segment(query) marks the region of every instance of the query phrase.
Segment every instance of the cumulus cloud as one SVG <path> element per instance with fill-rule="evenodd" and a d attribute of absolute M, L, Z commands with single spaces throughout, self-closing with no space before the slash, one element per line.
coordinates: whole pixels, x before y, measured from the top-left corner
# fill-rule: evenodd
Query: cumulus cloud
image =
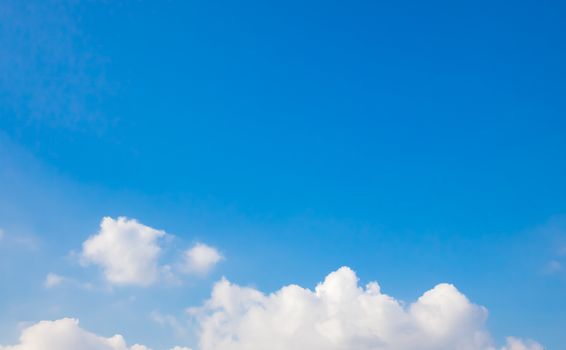
<path fill-rule="evenodd" d="M 374 281 L 363 288 L 359 286 L 356 274 L 350 268 L 344 267 L 330 274 L 313 291 L 296 285 L 286 286 L 274 293 L 267 295 L 255 289 L 235 285 L 224 279 L 215 285 L 210 299 L 200 308 L 188 309 L 200 324 L 200 350 L 286 350 L 293 349 L 326 350 L 496 350 L 485 326 L 487 312 L 485 308 L 472 303 L 451 284 L 440 284 L 425 293 L 410 305 L 406 305 L 392 297 L 382 293 L 379 285 Z M 541 346 L 534 342 L 524 342 L 515 338 L 509 338 L 502 350 L 541 350 Z"/>
<path fill-rule="evenodd" d="M 271 294 L 265 294 L 253 288 L 235 285 L 224 279 L 215 285 L 210 299 L 201 307 L 188 310 L 199 324 L 199 350 L 285 350 L 296 349 L 321 350 L 544 350 L 537 342 L 508 337 L 505 345 L 496 348 L 485 326 L 487 311 L 484 307 L 473 304 L 451 284 L 440 284 L 426 292 L 413 303 L 407 304 L 383 293 L 378 283 L 372 282 L 362 288 L 355 273 L 346 266 L 327 276 L 313 291 L 296 285 L 286 286 Z M 66 318 L 54 321 L 43 321 L 23 329 L 18 345 L 0 345 L 0 350 L 149 350 L 146 346 L 138 344 L 129 346 L 120 334 L 107 338 L 81 329 L 77 319 Z M 170 350 L 191 350 L 190 348 L 177 346 Z M 158 321 L 165 318 L 158 314 Z"/>
<path fill-rule="evenodd" d="M 84 242 L 82 247 L 81 258 L 83 263 L 97 265 L 103 269 L 105 277 L 109 283 L 124 285 L 137 285 L 146 286 L 151 284 L 157 280 L 159 271 L 158 260 L 161 250 L 158 240 L 165 235 L 164 231 L 151 228 L 140 223 L 134 219 L 122 217 L 115 219 L 106 216 L 101 222 L 99 232 Z"/>
<path fill-rule="evenodd" d="M 160 280 L 168 283 L 179 284 L 177 275 L 181 273 L 204 274 L 210 271 L 223 257 L 216 248 L 200 243 L 185 251 L 181 262 L 166 264 L 160 264 L 159 260 L 163 250 L 162 245 L 163 239 L 167 234 L 163 231 L 142 224 L 136 220 L 123 217 L 116 218 L 104 217 L 101 222 L 99 231 L 84 242 L 79 257 L 82 265 L 95 265 L 102 268 L 106 281 L 115 285 L 125 285 L 148 286 Z"/>
<path fill-rule="evenodd" d="M 213 267 L 223 259 L 223 257 L 217 249 L 201 243 L 199 243 L 184 252 L 184 259 L 182 269 L 182 271 L 186 273 L 205 274 L 209 272 Z"/>
<path fill-rule="evenodd" d="M 79 349 L 84 350 L 150 350 L 146 346 L 138 345 L 128 346 L 121 335 L 117 335 L 107 338 L 96 335 L 80 328 L 78 320 L 69 318 L 52 321 L 42 321 L 23 330 L 18 344 L 9 346 L 0 346 L 0 350 L 75 350 Z"/>
<path fill-rule="evenodd" d="M 0 350 L 106 350 L 152 350 L 146 346 L 139 344 L 128 346 L 123 336 L 117 335 L 107 338 L 87 331 L 81 328 L 77 319 L 67 318 L 53 321 L 42 321 L 24 329 L 21 334 L 18 344 L 12 345 L 0 346 Z M 170 350 L 192 350 L 189 348 L 176 346 Z"/>

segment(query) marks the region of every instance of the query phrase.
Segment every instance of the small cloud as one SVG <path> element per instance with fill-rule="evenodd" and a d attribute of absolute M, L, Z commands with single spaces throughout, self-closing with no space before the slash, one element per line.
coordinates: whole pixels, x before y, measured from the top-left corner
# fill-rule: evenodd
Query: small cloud
<path fill-rule="evenodd" d="M 44 287 L 48 289 L 54 288 L 54 287 L 58 286 L 63 283 L 66 279 L 65 277 L 58 275 L 54 273 L 48 273 L 46 277 L 44 283 Z"/>
<path fill-rule="evenodd" d="M 220 252 L 215 248 L 202 243 L 198 243 L 191 248 L 185 251 L 184 255 L 184 259 L 182 267 L 183 272 L 191 274 L 198 274 L 202 275 L 207 273 L 218 263 L 224 259 Z"/>
<path fill-rule="evenodd" d="M 128 285 L 149 286 L 158 280 L 160 270 L 158 260 L 161 250 L 159 239 L 165 236 L 165 232 L 144 225 L 135 220 L 122 217 L 115 219 L 106 216 L 101 222 L 99 232 L 88 239 L 83 243 L 83 247 L 80 257 L 83 264 L 91 264 L 99 266 L 103 269 L 105 279 L 112 284 L 121 285 Z"/>
<path fill-rule="evenodd" d="M 21 332 L 18 344 L 5 346 L 0 343 L 0 349 L 21 350 L 49 349 L 66 350 L 86 349 L 99 350 L 150 350 L 145 346 L 137 344 L 130 346 L 127 345 L 125 340 L 121 335 L 117 335 L 107 338 L 90 332 L 81 328 L 77 319 L 65 318 L 60 320 L 50 321 L 42 321 L 26 327 Z"/>

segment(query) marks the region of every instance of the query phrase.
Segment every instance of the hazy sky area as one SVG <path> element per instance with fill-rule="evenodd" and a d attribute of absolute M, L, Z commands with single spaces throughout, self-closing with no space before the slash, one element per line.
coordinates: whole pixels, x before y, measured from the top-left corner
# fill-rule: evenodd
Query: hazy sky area
<path fill-rule="evenodd" d="M 566 350 L 566 3 L 562 1 L 282 1 L 194 1 L 0 0 L 0 350 Z"/>

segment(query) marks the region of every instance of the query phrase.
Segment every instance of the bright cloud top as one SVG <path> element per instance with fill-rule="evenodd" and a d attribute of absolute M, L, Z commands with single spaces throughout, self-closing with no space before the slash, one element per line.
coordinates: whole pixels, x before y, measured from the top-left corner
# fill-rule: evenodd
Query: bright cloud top
<path fill-rule="evenodd" d="M 161 251 L 158 240 L 165 235 L 164 231 L 154 229 L 139 223 L 134 219 L 129 219 L 122 217 L 115 219 L 105 216 L 100 225 L 100 231 L 84 242 L 81 256 L 83 263 L 99 265 L 104 271 L 105 278 L 112 284 L 127 284 L 147 286 L 155 282 L 158 276 L 158 258 Z"/>
<path fill-rule="evenodd" d="M 202 243 L 199 243 L 184 252 L 184 260 L 182 268 L 183 272 L 187 273 L 206 274 L 218 263 L 224 258 L 217 249 Z"/>
<path fill-rule="evenodd" d="M 289 285 L 270 295 L 266 295 L 255 289 L 237 286 L 224 279 L 216 284 L 211 297 L 203 307 L 189 310 L 200 322 L 200 350 L 286 350 L 293 349 L 326 350 L 496 350 L 484 326 L 488 311 L 484 308 L 473 304 L 451 284 L 440 284 L 425 293 L 415 302 L 407 306 L 392 297 L 382 293 L 378 284 L 374 281 L 362 289 L 358 284 L 357 276 L 351 269 L 344 267 L 327 276 L 323 283 L 319 284 L 314 291 L 295 285 Z M 543 350 L 536 342 L 526 342 L 510 337 L 502 350 Z"/>
<path fill-rule="evenodd" d="M 425 293 L 412 304 L 406 305 L 382 292 L 376 282 L 369 283 L 364 289 L 359 286 L 356 274 L 350 268 L 344 267 L 327 276 L 313 291 L 294 285 L 289 285 L 270 295 L 266 295 L 255 289 L 237 286 L 224 279 L 217 283 L 210 299 L 201 307 L 188 310 L 200 324 L 200 350 L 289 350 L 294 349 L 319 350 L 544 350 L 539 343 L 509 337 L 504 347 L 496 348 L 484 326 L 487 315 L 486 309 L 472 303 L 451 284 L 440 284 Z M 80 329 L 77 319 L 66 318 L 54 321 L 42 321 L 23 330 L 18 345 L 0 346 L 1 350 L 151 350 L 147 347 L 139 344 L 128 346 L 123 337 L 118 334 L 108 338 Z M 192 350 L 185 347 L 177 347 L 170 350 Z"/>

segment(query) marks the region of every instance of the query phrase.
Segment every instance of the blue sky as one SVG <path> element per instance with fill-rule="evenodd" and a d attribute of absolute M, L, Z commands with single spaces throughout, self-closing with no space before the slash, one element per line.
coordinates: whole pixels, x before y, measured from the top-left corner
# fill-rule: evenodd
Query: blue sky
<path fill-rule="evenodd" d="M 566 67 L 565 23 L 566 7 L 561 1 L 426 1 L 323 1 L 168 1 L 164 2 L 22 1 L 0 0 L 0 257 L 0 344 L 15 344 L 22 325 L 68 317 L 80 318 L 82 327 L 107 337 L 116 334 L 158 350 L 180 345 L 198 348 L 197 324 L 186 316 L 185 309 L 203 304 L 220 277 L 268 293 L 292 283 L 311 289 L 330 272 L 349 265 L 363 284 L 377 279 L 385 293 L 409 303 L 440 282 L 454 283 L 471 301 L 489 309 L 488 329 L 498 345 L 509 335 L 534 339 L 550 349 L 561 349 L 566 342 L 562 329 L 566 321 Z M 185 249 L 202 242 L 217 250 L 223 258 L 207 274 L 189 274 L 149 286 L 112 286 L 95 262 L 84 266 L 83 242 L 100 231 L 101 218 L 124 216 L 169 234 L 162 244 L 161 264 L 174 264 Z M 187 334 L 156 320 L 155 314 L 172 316 Z M 53 289 L 43 286 L 49 272 L 65 279 Z"/>

